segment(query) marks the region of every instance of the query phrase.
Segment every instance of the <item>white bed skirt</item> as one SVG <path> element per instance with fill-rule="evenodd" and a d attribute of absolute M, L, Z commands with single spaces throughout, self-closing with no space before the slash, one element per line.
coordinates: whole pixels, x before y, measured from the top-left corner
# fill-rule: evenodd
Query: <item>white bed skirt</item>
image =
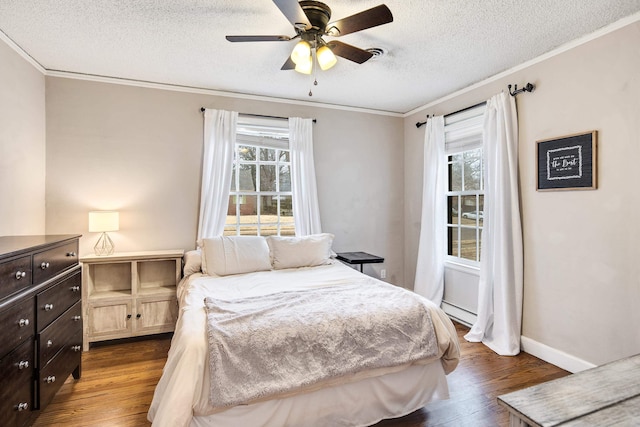
<path fill-rule="evenodd" d="M 401 371 L 338 386 L 330 387 L 281 399 L 264 401 L 249 405 L 238 406 L 222 412 L 207 416 L 194 414 L 190 425 L 196 427 L 219 427 L 256 426 L 273 427 L 296 426 L 369 426 L 383 419 L 397 417 L 408 414 L 435 400 L 447 399 L 449 395 L 446 378 L 440 359 L 426 365 L 414 365 Z"/>

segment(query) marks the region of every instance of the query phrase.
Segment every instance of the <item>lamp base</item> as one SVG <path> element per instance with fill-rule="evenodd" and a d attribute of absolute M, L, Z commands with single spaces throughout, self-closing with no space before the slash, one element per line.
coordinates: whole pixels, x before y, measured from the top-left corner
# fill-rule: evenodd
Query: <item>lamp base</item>
<path fill-rule="evenodd" d="M 99 256 L 110 255 L 114 253 L 115 247 L 113 242 L 107 234 L 103 232 L 94 247 L 94 253 Z"/>

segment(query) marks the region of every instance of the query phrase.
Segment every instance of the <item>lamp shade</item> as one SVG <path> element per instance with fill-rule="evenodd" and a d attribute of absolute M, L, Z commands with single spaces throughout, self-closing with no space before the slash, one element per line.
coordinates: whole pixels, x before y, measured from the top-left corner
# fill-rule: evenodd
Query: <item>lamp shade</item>
<path fill-rule="evenodd" d="M 338 62 L 336 57 L 328 46 L 325 45 L 320 47 L 317 51 L 317 60 L 320 67 L 323 71 L 327 70 L 334 66 Z"/>
<path fill-rule="evenodd" d="M 93 211 L 89 213 L 89 232 L 98 232 L 119 231 L 119 212 L 115 211 Z"/>
<path fill-rule="evenodd" d="M 311 47 L 309 43 L 303 40 L 297 43 L 292 52 L 290 56 L 292 61 L 296 64 L 300 64 L 302 62 L 306 62 L 311 54 Z"/>
<path fill-rule="evenodd" d="M 308 59 L 305 61 L 301 61 L 296 64 L 295 71 L 296 71 L 303 74 L 311 74 L 313 67 L 313 61 L 311 56 L 308 56 Z"/>

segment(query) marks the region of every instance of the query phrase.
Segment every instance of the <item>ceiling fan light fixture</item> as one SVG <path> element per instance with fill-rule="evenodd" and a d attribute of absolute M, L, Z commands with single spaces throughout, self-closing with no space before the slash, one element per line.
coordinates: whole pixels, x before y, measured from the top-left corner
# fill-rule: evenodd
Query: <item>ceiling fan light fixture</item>
<path fill-rule="evenodd" d="M 296 44 L 290 56 L 292 61 L 296 64 L 305 63 L 311 54 L 311 46 L 306 40 L 302 40 Z"/>
<path fill-rule="evenodd" d="M 317 49 L 316 55 L 318 63 L 320 67 L 323 71 L 327 70 L 334 66 L 337 62 L 337 58 L 329 47 L 324 45 Z"/>
<path fill-rule="evenodd" d="M 296 64 L 295 71 L 296 71 L 303 74 L 307 74 L 307 75 L 311 74 L 313 67 L 313 62 L 312 57 L 310 54 L 305 62 L 305 60 L 301 60 Z"/>

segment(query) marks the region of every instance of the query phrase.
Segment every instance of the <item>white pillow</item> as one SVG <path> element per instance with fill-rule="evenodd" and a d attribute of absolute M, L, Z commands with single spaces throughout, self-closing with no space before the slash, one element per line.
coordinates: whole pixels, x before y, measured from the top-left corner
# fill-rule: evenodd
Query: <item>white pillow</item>
<path fill-rule="evenodd" d="M 221 276 L 267 270 L 271 269 L 269 254 L 269 248 L 264 237 L 258 236 L 222 236 L 218 237 L 203 239 L 203 272 L 206 264 L 206 274 L 216 274 Z"/>
<path fill-rule="evenodd" d="M 184 255 L 184 262 L 183 273 L 185 277 L 192 274 L 201 272 L 202 267 L 202 263 L 201 250 L 200 249 L 196 250 L 187 251 Z"/>
<path fill-rule="evenodd" d="M 271 262 L 274 269 L 278 269 L 304 267 L 323 265 L 328 263 L 332 253 L 331 248 L 334 237 L 334 234 L 325 233 L 299 237 L 283 237 L 271 236 L 267 237 L 267 242 L 270 250 Z"/>

